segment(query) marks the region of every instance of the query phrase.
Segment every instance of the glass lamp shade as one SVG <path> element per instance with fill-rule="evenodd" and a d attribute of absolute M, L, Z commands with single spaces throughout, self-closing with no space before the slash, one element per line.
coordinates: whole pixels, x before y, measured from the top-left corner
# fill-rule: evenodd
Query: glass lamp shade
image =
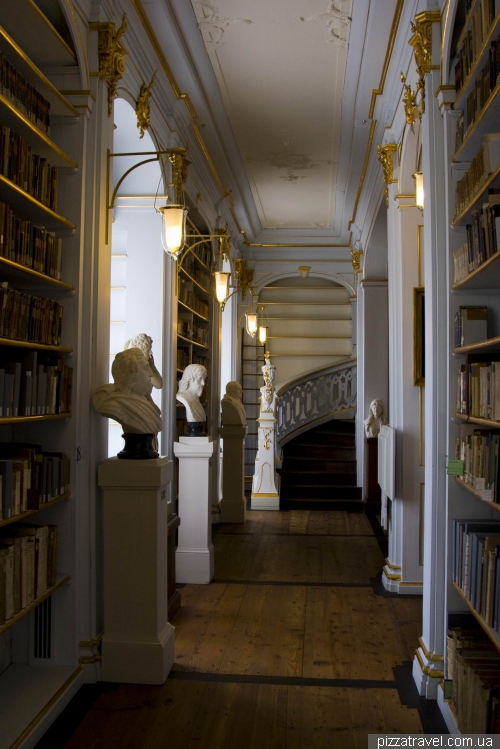
<path fill-rule="evenodd" d="M 423 178 L 424 176 L 422 172 L 417 172 L 413 175 L 416 182 L 416 204 L 419 209 L 424 210 L 424 182 Z"/>
<path fill-rule="evenodd" d="M 301 278 L 304 279 L 309 275 L 310 267 L 311 266 L 299 266 L 298 270 Z"/>
<path fill-rule="evenodd" d="M 229 280 L 230 274 L 227 272 L 215 272 L 216 297 L 219 303 L 222 304 L 225 302 L 228 297 L 229 293 Z"/>
<path fill-rule="evenodd" d="M 268 328 L 265 326 L 260 326 L 259 329 L 259 340 L 261 344 L 265 344 L 267 339 L 267 332 Z"/>
<path fill-rule="evenodd" d="M 158 209 L 162 215 L 162 230 L 161 234 L 162 244 L 165 250 L 175 257 L 179 254 L 185 245 L 186 237 L 186 220 L 188 209 L 185 205 L 169 204 Z"/>
<path fill-rule="evenodd" d="M 255 337 L 258 328 L 257 313 L 245 313 L 246 321 L 246 328 L 247 332 L 251 337 Z"/>

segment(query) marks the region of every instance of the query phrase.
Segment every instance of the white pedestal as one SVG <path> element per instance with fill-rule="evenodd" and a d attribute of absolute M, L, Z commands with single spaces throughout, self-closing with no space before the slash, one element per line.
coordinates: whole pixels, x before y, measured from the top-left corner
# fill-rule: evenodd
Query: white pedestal
<path fill-rule="evenodd" d="M 246 516 L 246 502 L 244 494 L 244 441 L 249 428 L 245 425 L 224 425 L 219 432 L 224 441 L 222 480 L 222 500 L 220 506 L 221 522 L 228 523 L 244 523 Z"/>
<path fill-rule="evenodd" d="M 279 510 L 279 493 L 277 489 L 277 478 L 275 470 L 275 434 L 276 420 L 274 414 L 274 407 L 272 412 L 262 411 L 262 406 L 258 422 L 258 450 L 255 465 L 255 471 L 252 484 L 251 508 L 257 510 Z"/>
<path fill-rule="evenodd" d="M 211 538 L 212 525 L 210 487 L 210 460 L 213 454 L 214 442 L 208 437 L 180 437 L 179 442 L 174 443 L 174 453 L 179 460 L 179 508 L 178 512 L 181 522 L 178 533 L 178 546 L 176 552 L 176 583 L 208 584 L 214 576 L 214 550 Z"/>
<path fill-rule="evenodd" d="M 168 570 L 167 537 L 168 511 L 166 486 L 172 479 L 173 463 L 164 457 L 152 460 L 120 460 L 112 457 L 99 466 L 98 482 L 104 491 L 104 633 L 102 644 L 102 680 L 107 681 L 133 683 L 162 684 L 166 679 L 174 662 L 175 630 L 168 621 Z"/>

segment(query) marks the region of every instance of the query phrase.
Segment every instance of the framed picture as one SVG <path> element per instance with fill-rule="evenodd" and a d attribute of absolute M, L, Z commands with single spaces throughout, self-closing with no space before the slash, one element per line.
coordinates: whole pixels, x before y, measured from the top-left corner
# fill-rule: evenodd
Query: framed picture
<path fill-rule="evenodd" d="M 413 289 L 414 295 L 414 386 L 425 386 L 425 290 L 423 287 L 418 287 Z"/>

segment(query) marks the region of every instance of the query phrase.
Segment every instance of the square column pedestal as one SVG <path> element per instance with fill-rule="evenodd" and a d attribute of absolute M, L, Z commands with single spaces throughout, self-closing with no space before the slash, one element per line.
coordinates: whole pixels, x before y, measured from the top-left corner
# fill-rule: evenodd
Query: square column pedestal
<path fill-rule="evenodd" d="M 178 533 L 178 545 L 176 553 L 176 583 L 208 584 L 214 576 L 214 548 L 212 542 L 212 525 L 210 487 L 210 460 L 213 454 L 214 442 L 208 437 L 180 437 L 179 442 L 174 443 L 174 454 L 179 460 L 179 509 L 180 525 Z"/>
<path fill-rule="evenodd" d="M 220 506 L 221 523 L 244 523 L 246 516 L 246 502 L 244 494 L 244 441 L 249 428 L 245 425 L 224 425 L 219 432 L 224 441 L 223 445 L 222 488 L 222 500 Z"/>
<path fill-rule="evenodd" d="M 98 483 L 104 493 L 104 635 L 102 643 L 102 677 L 103 681 L 152 684 L 162 684 L 166 679 L 174 662 L 175 630 L 168 620 L 168 564 L 167 541 L 168 527 L 167 485 L 172 479 L 173 463 L 164 457 L 150 460 L 120 460 L 112 457 L 99 466 Z"/>

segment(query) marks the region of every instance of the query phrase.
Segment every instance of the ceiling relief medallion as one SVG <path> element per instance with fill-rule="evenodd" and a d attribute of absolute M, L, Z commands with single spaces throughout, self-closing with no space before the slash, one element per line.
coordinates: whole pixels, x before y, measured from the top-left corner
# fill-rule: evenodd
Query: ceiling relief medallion
<path fill-rule="evenodd" d="M 352 19 L 347 12 L 341 9 L 341 2 L 338 0 L 326 0 L 326 12 L 304 17 L 299 17 L 296 19 L 302 22 L 319 21 L 324 23 L 327 34 L 327 41 L 339 47 L 344 48 L 347 46 L 347 41 L 350 23 Z"/>
<path fill-rule="evenodd" d="M 397 145 L 395 144 L 377 145 L 378 158 L 383 168 L 385 186 L 384 191 L 387 208 L 389 205 L 389 196 L 388 189 L 389 185 L 398 181 L 394 177 L 394 168 L 393 155 L 397 150 Z"/>
<path fill-rule="evenodd" d="M 298 154 L 287 151 L 286 152 L 272 153 L 265 157 L 249 157 L 247 162 L 264 162 L 279 169 L 286 169 L 290 172 L 308 170 L 318 168 L 323 164 L 330 165 L 332 160 L 314 160 L 310 157 L 304 154 Z"/>
<path fill-rule="evenodd" d="M 225 18 L 220 16 L 218 8 L 212 3 L 205 0 L 193 0 L 193 5 L 195 9 L 199 27 L 205 43 L 214 45 L 223 42 L 223 38 L 226 31 L 231 25 L 238 24 L 252 25 L 253 21 L 249 19 L 237 18 Z"/>
<path fill-rule="evenodd" d="M 288 170 L 288 172 L 286 176 L 281 176 L 280 179 L 285 181 L 291 184 L 296 185 L 299 179 L 305 179 L 308 177 L 305 175 L 295 175 L 292 170 Z"/>

